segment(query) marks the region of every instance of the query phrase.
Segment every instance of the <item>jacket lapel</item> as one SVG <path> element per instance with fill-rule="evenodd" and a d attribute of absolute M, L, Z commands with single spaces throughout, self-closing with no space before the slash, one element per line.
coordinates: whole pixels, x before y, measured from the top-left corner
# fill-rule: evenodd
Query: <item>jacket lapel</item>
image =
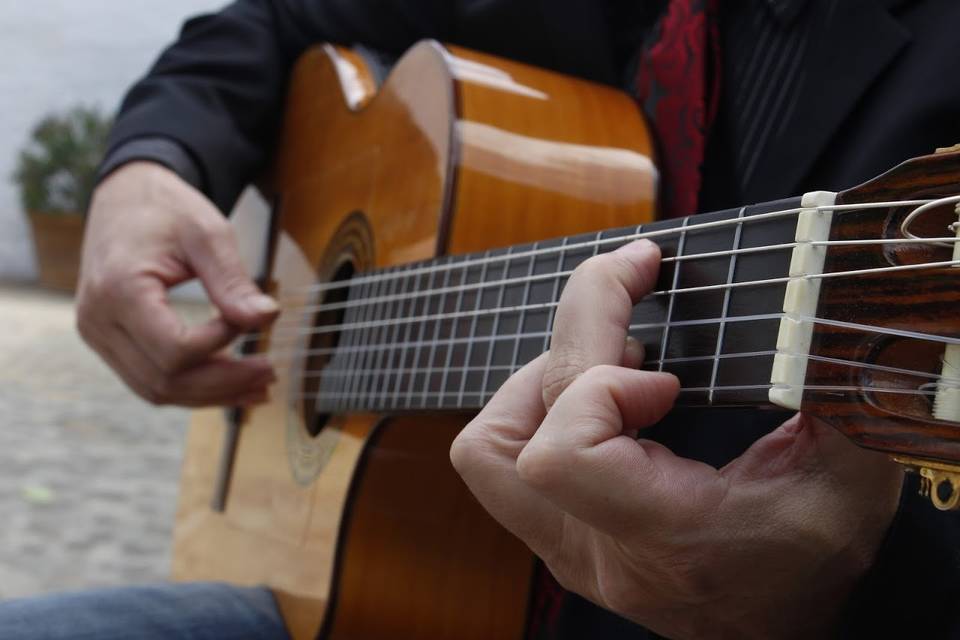
<path fill-rule="evenodd" d="M 747 201 L 765 201 L 797 192 L 801 182 L 828 147 L 831 141 L 866 92 L 909 41 L 910 33 L 889 13 L 890 0 L 831 0 L 811 3 L 810 9 L 821 12 L 819 18 L 822 29 L 812 36 L 811 53 L 806 63 L 813 69 L 800 91 L 800 101 L 780 138 L 771 141 L 761 155 L 758 169 L 745 187 L 743 195 Z"/>

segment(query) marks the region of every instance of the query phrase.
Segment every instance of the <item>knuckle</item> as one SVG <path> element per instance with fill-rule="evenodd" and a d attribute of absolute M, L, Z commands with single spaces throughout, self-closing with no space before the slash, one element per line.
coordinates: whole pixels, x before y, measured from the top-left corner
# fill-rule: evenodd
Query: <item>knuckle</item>
<path fill-rule="evenodd" d="M 543 400 L 548 407 L 552 405 L 568 386 L 581 375 L 583 368 L 581 358 L 575 353 L 570 353 L 558 357 L 556 362 L 551 362 L 544 373 L 543 382 Z"/>
<path fill-rule="evenodd" d="M 145 400 L 154 405 L 160 406 L 172 403 L 173 399 L 171 391 L 171 385 L 168 378 L 161 378 L 151 382 L 144 390 L 143 396 Z"/>
<path fill-rule="evenodd" d="M 111 289 L 110 278 L 101 272 L 95 275 L 91 275 L 83 278 L 80 283 L 77 300 L 79 308 L 90 311 L 94 308 L 96 303 L 103 300 Z"/>
<path fill-rule="evenodd" d="M 517 458 L 516 469 L 519 478 L 527 485 L 540 489 L 549 489 L 555 485 L 560 478 L 568 471 L 569 467 L 566 461 L 566 457 L 554 448 L 541 444 L 532 443 L 527 445 Z"/>
<path fill-rule="evenodd" d="M 476 418 L 467 425 L 458 435 L 453 442 L 450 449 L 450 459 L 455 470 L 462 476 L 466 476 L 477 470 L 482 470 L 488 460 L 487 454 L 490 449 L 490 443 L 485 435 L 489 426 L 480 418 Z"/>
<path fill-rule="evenodd" d="M 470 441 L 472 436 L 468 432 L 473 422 L 460 432 L 451 445 L 449 454 L 452 466 L 459 474 L 463 475 L 469 471 L 472 465 L 472 449 Z"/>
<path fill-rule="evenodd" d="M 613 611 L 622 612 L 629 612 L 635 607 L 636 587 L 625 580 L 622 571 L 612 570 L 602 570 L 597 572 L 596 581 L 596 590 L 602 604 Z"/>
<path fill-rule="evenodd" d="M 190 358 L 188 347 L 182 336 L 176 335 L 171 337 L 168 345 L 157 354 L 157 363 L 160 369 L 164 374 L 169 375 L 176 373 L 182 370 L 189 364 Z"/>
<path fill-rule="evenodd" d="M 89 344 L 94 343 L 94 336 L 95 332 L 93 328 L 94 322 L 90 315 L 89 310 L 78 304 L 75 320 L 75 326 L 80 336 Z"/>
<path fill-rule="evenodd" d="M 229 240 L 233 232 L 231 225 L 225 219 L 218 215 L 198 217 L 194 222 L 194 227 L 197 236 L 205 246 L 220 246 L 225 240 Z"/>

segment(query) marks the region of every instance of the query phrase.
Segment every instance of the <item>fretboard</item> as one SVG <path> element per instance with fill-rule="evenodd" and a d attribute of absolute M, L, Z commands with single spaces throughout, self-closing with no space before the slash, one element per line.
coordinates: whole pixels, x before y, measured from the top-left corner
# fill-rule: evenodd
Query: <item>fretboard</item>
<path fill-rule="evenodd" d="M 339 318 L 335 350 L 320 371 L 306 373 L 320 377 L 314 408 L 319 413 L 362 411 L 391 412 L 430 409 L 471 410 L 480 408 L 513 372 L 549 348 L 556 305 L 571 271 L 588 258 L 614 249 L 637 236 L 648 237 L 660 246 L 664 260 L 654 292 L 636 305 L 628 332 L 646 346 L 644 368 L 675 373 L 683 385 L 678 402 L 689 405 L 766 405 L 794 235 L 800 198 L 795 198 L 679 219 L 543 241 L 475 254 L 446 257 L 358 275 L 352 281 Z"/>

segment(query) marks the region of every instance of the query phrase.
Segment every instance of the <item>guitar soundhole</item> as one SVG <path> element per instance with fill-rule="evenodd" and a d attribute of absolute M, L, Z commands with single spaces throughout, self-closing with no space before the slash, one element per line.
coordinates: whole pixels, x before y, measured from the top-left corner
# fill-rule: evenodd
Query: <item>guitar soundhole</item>
<path fill-rule="evenodd" d="M 329 289 L 317 300 L 317 305 L 320 309 L 315 313 L 309 329 L 311 332 L 304 364 L 302 388 L 303 398 L 302 413 L 306 430 L 311 437 L 315 437 L 319 434 L 330 419 L 331 414 L 317 410 L 317 400 L 320 396 L 323 379 L 322 373 L 329 362 L 333 351 L 337 346 L 341 335 L 339 331 L 323 331 L 322 328 L 342 324 L 345 312 L 343 306 L 328 310 L 323 308 L 329 305 L 335 305 L 346 301 L 349 288 L 344 286 Z M 355 272 L 355 264 L 351 261 L 346 261 L 338 267 L 331 281 L 338 282 L 349 280 Z"/>

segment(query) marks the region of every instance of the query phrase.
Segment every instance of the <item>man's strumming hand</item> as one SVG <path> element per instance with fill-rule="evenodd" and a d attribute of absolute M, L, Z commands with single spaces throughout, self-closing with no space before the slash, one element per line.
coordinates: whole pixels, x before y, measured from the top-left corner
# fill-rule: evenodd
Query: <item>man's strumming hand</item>
<path fill-rule="evenodd" d="M 77 325 L 84 338 L 138 395 L 154 403 L 191 406 L 252 404 L 264 400 L 274 376 L 270 363 L 262 358 L 234 358 L 221 351 L 240 332 L 267 326 L 279 312 L 276 302 L 259 291 L 242 265 L 233 229 L 209 200 L 173 172 L 154 162 L 132 162 L 114 171 L 95 191 L 87 222 L 78 295 Z M 187 326 L 168 304 L 167 289 L 195 277 L 200 279 L 219 315 L 198 326 Z"/>

